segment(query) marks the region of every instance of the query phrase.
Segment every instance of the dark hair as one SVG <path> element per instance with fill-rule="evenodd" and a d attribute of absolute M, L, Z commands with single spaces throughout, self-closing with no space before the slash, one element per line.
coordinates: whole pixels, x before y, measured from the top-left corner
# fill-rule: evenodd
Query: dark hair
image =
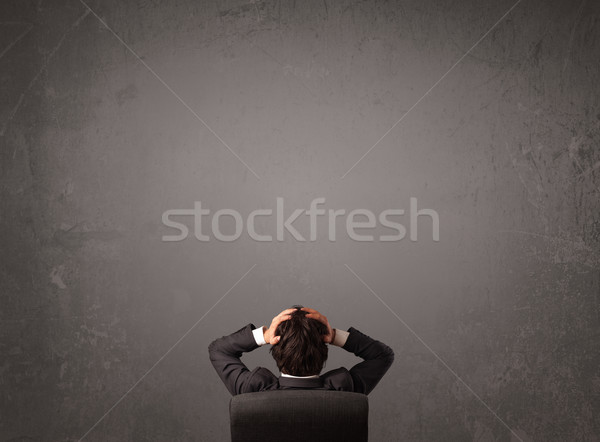
<path fill-rule="evenodd" d="M 320 373 L 327 359 L 328 353 L 327 345 L 323 342 L 323 335 L 327 334 L 327 327 L 322 323 L 314 319 L 304 317 L 308 312 L 298 309 L 291 314 L 291 318 L 279 324 L 276 330 L 276 335 L 281 337 L 279 342 L 271 347 L 270 351 L 280 371 L 284 373 L 296 376 L 308 376 Z"/>

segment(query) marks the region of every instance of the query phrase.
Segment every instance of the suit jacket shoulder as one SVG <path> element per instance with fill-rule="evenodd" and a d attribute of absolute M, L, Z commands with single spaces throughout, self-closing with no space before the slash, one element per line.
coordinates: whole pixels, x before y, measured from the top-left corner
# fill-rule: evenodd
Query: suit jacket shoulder
<path fill-rule="evenodd" d="M 241 389 L 240 393 L 247 393 L 271 390 L 274 390 L 279 388 L 278 378 L 268 369 L 263 367 L 258 367 L 251 371 L 247 381 Z"/>
<path fill-rule="evenodd" d="M 340 367 L 340 368 L 326 372 L 325 374 L 321 375 L 321 380 L 322 378 L 324 388 L 330 390 L 345 391 L 354 392 L 354 383 L 351 375 L 349 371 L 344 367 Z"/>

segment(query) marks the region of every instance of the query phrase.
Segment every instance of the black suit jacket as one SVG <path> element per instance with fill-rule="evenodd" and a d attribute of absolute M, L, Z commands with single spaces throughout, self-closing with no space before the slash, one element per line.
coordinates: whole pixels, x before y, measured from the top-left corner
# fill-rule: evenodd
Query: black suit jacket
<path fill-rule="evenodd" d="M 317 378 L 305 379 L 277 377 L 269 370 L 263 367 L 258 367 L 250 371 L 241 360 L 242 353 L 252 351 L 258 347 L 251 331 L 255 328 L 251 323 L 232 334 L 220 338 L 209 344 L 209 353 L 210 359 L 219 376 L 232 395 L 269 390 L 288 389 L 317 389 L 347 391 L 369 394 L 388 370 L 394 360 L 394 354 L 391 348 L 384 344 L 371 338 L 352 327 L 348 330 L 349 334 L 347 341 L 342 348 L 353 353 L 364 360 L 348 370 L 342 367 L 325 373 Z"/>

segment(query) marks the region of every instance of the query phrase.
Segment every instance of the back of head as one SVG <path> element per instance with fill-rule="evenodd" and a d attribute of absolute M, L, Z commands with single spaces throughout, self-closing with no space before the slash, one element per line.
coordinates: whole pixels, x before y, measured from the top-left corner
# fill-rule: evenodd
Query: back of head
<path fill-rule="evenodd" d="M 298 308 L 291 315 L 290 319 L 281 323 L 277 328 L 276 335 L 281 337 L 280 341 L 271 347 L 271 353 L 279 369 L 283 373 L 295 376 L 305 376 L 316 375 L 320 373 L 327 359 L 328 353 L 327 345 L 323 341 L 323 335 L 327 334 L 327 328 L 323 323 L 311 318 L 306 318 L 306 312 Z"/>

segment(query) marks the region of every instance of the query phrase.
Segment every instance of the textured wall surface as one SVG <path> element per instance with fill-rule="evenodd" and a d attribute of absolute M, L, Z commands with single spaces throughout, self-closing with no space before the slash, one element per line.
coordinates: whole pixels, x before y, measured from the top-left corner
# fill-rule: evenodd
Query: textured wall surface
<path fill-rule="evenodd" d="M 0 441 L 208 441 L 228 439 L 228 394 L 207 360 L 208 343 L 251 322 L 261 326 L 290 304 L 301 303 L 322 310 L 336 328 L 354 327 L 392 346 L 397 356 L 394 365 L 369 398 L 371 441 L 595 441 L 600 439 L 600 2 L 593 0 L 523 0 L 513 8 L 513 0 L 303 1 L 218 1 L 14 0 L 0 3 Z M 162 242 L 161 236 L 173 232 L 160 221 L 164 210 L 192 208 L 195 200 L 214 211 L 229 207 L 245 215 L 256 208 L 274 208 L 277 196 L 285 199 L 287 213 L 322 196 L 326 209 L 408 209 L 411 196 L 440 215 L 440 242 L 433 241 L 427 218 L 419 221 L 419 241 L 357 242 L 343 236 L 330 242 L 321 219 L 316 241 L 255 242 L 245 235 L 235 242 L 201 241 Z M 249 366 L 275 367 L 264 347 L 244 357 Z M 327 368 L 356 363 L 355 357 L 333 347 Z M 273 232 L 273 221 L 265 219 L 259 229 Z M 306 234 L 306 219 L 295 225 Z"/>

